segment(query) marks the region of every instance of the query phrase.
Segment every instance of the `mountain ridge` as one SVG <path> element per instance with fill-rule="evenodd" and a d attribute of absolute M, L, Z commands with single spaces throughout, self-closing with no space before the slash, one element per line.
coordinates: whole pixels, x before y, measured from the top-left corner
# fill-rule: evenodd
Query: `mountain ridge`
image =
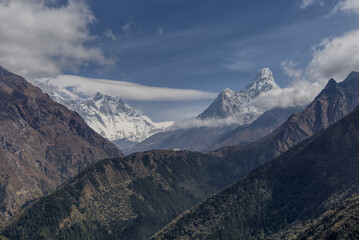
<path fill-rule="evenodd" d="M 122 154 L 116 147 L 89 128 L 78 114 L 51 100 L 49 96 L 23 78 L 8 71 L 1 67 L 0 72 L 0 164 L 2 170 L 0 174 L 0 187 L 2 194 L 0 201 L 1 208 L 0 213 L 0 222 L 5 220 L 17 213 L 26 204 L 36 198 L 53 190 L 63 182 L 91 164 L 103 158 L 115 156 L 122 156 Z"/>
<path fill-rule="evenodd" d="M 359 166 L 359 106 L 352 113 L 323 131 L 299 144 L 273 161 L 253 171 L 248 177 L 229 187 L 186 212 L 153 237 L 152 239 L 308 239 L 304 236 L 315 235 L 316 226 L 327 223 L 329 219 L 323 219 L 319 222 L 315 222 L 324 213 L 331 214 L 332 207 L 338 210 L 345 209 L 337 207 L 335 201 L 341 202 L 345 199 L 349 199 L 359 193 L 359 179 L 357 173 Z M 352 234 L 358 236 L 355 220 L 350 229 L 347 225 L 343 232 L 340 228 L 332 228 L 333 233 L 326 233 L 334 239 L 344 239 L 339 237 Z M 306 222 L 312 220 L 312 224 L 307 227 Z M 359 210 L 358 206 L 354 205 L 356 212 Z"/>
<path fill-rule="evenodd" d="M 246 126 L 240 126 L 220 136 L 211 143 L 210 145 L 206 146 L 205 151 L 214 151 L 227 146 L 244 146 L 254 142 L 271 133 L 275 130 L 288 119 L 291 115 L 301 111 L 305 107 L 289 107 L 287 108 L 275 108 L 265 112 L 250 124 Z"/>

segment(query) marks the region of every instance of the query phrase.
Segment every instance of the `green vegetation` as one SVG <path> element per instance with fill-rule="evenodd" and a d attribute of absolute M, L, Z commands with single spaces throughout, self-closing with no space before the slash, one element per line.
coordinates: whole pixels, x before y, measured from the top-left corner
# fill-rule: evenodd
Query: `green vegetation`
<path fill-rule="evenodd" d="M 170 151 L 151 151 L 146 153 L 133 154 L 125 158 L 108 159 L 99 162 L 84 171 L 53 193 L 31 204 L 21 213 L 4 226 L 1 233 L 5 236 L 14 239 L 144 239 L 149 237 L 164 226 L 181 213 L 248 173 L 250 169 L 244 169 L 236 162 L 220 155 L 212 154 L 207 155 L 185 151 L 180 152 Z"/>
<path fill-rule="evenodd" d="M 342 201 L 333 203 L 329 202 L 328 205 L 329 205 L 328 210 L 302 228 L 300 233 L 297 234 L 296 238 L 302 240 L 308 239 L 312 240 L 317 239 L 359 239 L 359 194 L 355 194 Z M 357 186 L 355 192 L 359 192 Z M 336 198 L 340 197 L 342 196 L 336 196 Z"/>

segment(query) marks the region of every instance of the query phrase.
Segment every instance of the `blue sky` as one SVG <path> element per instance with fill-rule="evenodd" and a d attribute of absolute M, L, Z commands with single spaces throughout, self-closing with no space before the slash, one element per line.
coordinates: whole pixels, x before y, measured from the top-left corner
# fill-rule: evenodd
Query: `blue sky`
<path fill-rule="evenodd" d="M 325 38 L 331 41 L 359 28 L 359 16 L 356 1 L 321 0 L 195 0 L 99 0 L 78 1 L 72 0 L 68 1 L 53 1 L 49 9 L 63 8 L 61 14 L 65 16 L 62 24 L 54 22 L 53 29 L 63 29 L 60 36 L 70 35 L 58 43 L 51 41 L 51 27 L 45 26 L 43 31 L 40 26 L 35 28 L 41 35 L 44 31 L 48 40 L 42 46 L 52 43 L 61 46 L 47 52 L 30 52 L 28 58 L 32 59 L 39 57 L 43 62 L 24 62 L 23 50 L 18 58 L 12 56 L 13 52 L 1 50 L 2 43 L 6 43 L 6 38 L 0 36 L 0 64 L 29 78 L 46 77 L 54 77 L 59 74 L 124 81 L 147 86 L 197 90 L 209 93 L 198 99 L 187 98 L 166 100 L 160 99 L 145 100 L 132 97 L 124 100 L 155 120 L 176 120 L 198 114 L 210 104 L 217 93 L 226 87 L 241 91 L 261 67 L 268 67 L 272 70 L 276 82 L 283 88 L 291 85 L 299 77 L 285 71 L 286 66 L 302 72 L 307 72 L 316 54 L 330 45 L 320 45 Z M 18 24 L 31 34 L 32 24 L 23 25 L 31 19 L 31 12 L 42 11 L 46 19 L 51 22 L 50 14 L 46 14 L 44 4 L 44 0 L 32 0 L 27 3 L 29 17 Z M 312 75 L 306 74 L 306 78 L 333 76 L 320 64 L 315 68 L 324 72 Z M 32 46 L 30 42 L 20 41 L 18 45 L 26 50 Z M 338 67 L 342 76 L 349 70 Z M 77 21 L 79 26 L 70 26 L 72 21 Z M 63 55 L 65 48 L 74 49 Z M 24 1 L 12 0 L 20 6 Z M 1 0 L 0 5 L 9 12 Z M 35 64 L 43 66 L 49 64 L 48 68 L 37 66 Z M 348 4 L 339 8 L 338 4 Z M 70 25 L 66 28 L 67 20 Z M 62 44 L 67 41 L 67 45 Z"/>
<path fill-rule="evenodd" d="M 123 1 L 106 0 L 102 1 L 90 1 L 89 3 L 98 21 L 93 27 L 94 35 L 102 36 L 109 29 L 116 36 L 116 40 L 102 38 L 100 42 L 106 55 L 116 59 L 116 67 L 98 74 L 95 69 L 84 68 L 80 74 L 91 77 L 101 77 L 114 79 L 120 76 L 123 80 L 155 86 L 163 86 L 181 88 L 192 88 L 217 92 L 224 88 L 242 89 L 261 67 L 271 68 L 279 85 L 284 86 L 288 84 L 288 79 L 283 73 L 280 66 L 280 62 L 288 59 L 292 59 L 302 65 L 307 64 L 312 56 L 311 48 L 319 43 L 324 37 L 340 35 L 357 27 L 359 22 L 351 16 L 339 14 L 330 18 L 324 18 L 333 8 L 338 1 L 326 1 L 324 5 L 314 4 L 306 9 L 299 9 L 300 1 L 291 1 L 285 0 L 279 1 L 253 0 L 241 1 L 235 0 L 215 1 L 211 0 L 199 1 Z M 130 23 L 130 28 L 127 33 L 123 28 Z M 163 36 L 159 35 L 159 28 L 163 30 Z"/>

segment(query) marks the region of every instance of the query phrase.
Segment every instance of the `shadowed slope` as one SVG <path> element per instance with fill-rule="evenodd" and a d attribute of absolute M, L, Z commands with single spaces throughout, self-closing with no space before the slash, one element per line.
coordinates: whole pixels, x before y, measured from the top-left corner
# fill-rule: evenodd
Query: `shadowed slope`
<path fill-rule="evenodd" d="M 242 172 L 235 163 L 220 156 L 208 155 L 186 151 L 161 151 L 157 150 L 143 153 L 133 154 L 123 158 L 108 159 L 97 163 L 48 196 L 40 199 L 31 205 L 23 212 L 10 221 L 2 231 L 4 235 L 12 239 L 117 239 L 146 239 L 159 230 L 183 211 L 193 206 L 238 179 Z"/>
<path fill-rule="evenodd" d="M 52 101 L 50 97 L 24 79 L 0 67 L 0 187 L 1 194 L 0 203 L 0 222 L 16 213 L 24 204 L 54 189 L 64 181 L 98 160 L 109 157 L 123 154 L 113 145 L 89 128 L 78 114 L 69 110 L 63 106 Z"/>
<path fill-rule="evenodd" d="M 225 146 L 231 146 L 235 145 L 242 146 L 253 142 L 271 133 L 275 130 L 289 118 L 292 114 L 303 110 L 303 107 L 289 107 L 287 108 L 275 108 L 264 113 L 253 122 L 247 126 L 241 126 L 219 137 L 215 140 L 208 146 L 206 148 L 207 151 L 213 151 Z"/>
<path fill-rule="evenodd" d="M 328 129 L 322 132 L 293 148 L 270 163 L 254 171 L 245 179 L 217 194 L 196 207 L 185 213 L 155 236 L 154 239 L 277 239 L 288 239 L 302 236 L 315 235 L 315 229 L 320 223 L 313 223 L 314 230 L 303 233 L 306 228 L 300 227 L 314 219 L 323 220 L 323 216 L 332 208 L 340 210 L 335 202 L 341 203 L 346 197 L 350 203 L 359 192 L 359 136 L 359 107 L 354 112 Z M 342 229 L 338 228 L 338 234 L 329 239 L 341 239 L 340 232 L 349 236 L 358 235 L 356 229 L 343 225 Z M 357 222 L 354 217 L 353 225 Z M 290 227 L 296 231 L 289 231 Z M 295 229 L 293 225 L 300 226 Z M 344 203 L 344 208 L 348 205 Z"/>

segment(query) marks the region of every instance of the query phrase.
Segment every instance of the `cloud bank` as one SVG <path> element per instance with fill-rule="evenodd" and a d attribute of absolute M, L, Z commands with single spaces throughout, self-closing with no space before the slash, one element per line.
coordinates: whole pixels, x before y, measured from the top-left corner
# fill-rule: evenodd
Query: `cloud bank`
<path fill-rule="evenodd" d="M 113 96 L 119 96 L 124 99 L 128 100 L 147 101 L 159 101 L 163 100 L 176 101 L 185 101 L 205 99 L 210 99 L 216 97 L 216 93 L 202 91 L 189 89 L 181 89 L 158 87 L 154 87 L 137 84 L 131 82 L 102 79 L 96 79 L 70 75 L 60 75 L 54 78 L 40 78 L 35 80 L 35 84 L 41 87 L 46 85 L 46 89 L 43 88 L 44 91 L 62 91 L 68 94 L 73 100 L 77 100 L 82 97 L 89 97 L 94 95 L 98 92 Z"/>
<path fill-rule="evenodd" d="M 85 63 L 94 62 L 100 65 L 112 64 L 111 60 L 106 59 L 100 48 L 86 46 L 86 44 L 94 39 L 89 32 L 89 25 L 93 23 L 96 19 L 86 3 L 81 0 L 69 0 L 65 5 L 61 5 L 59 1 L 55 0 L 51 1 L 39 0 L 0 0 L 0 64 L 10 70 L 26 76 L 32 75 L 39 76 L 55 75 L 60 73 L 64 68 L 75 69 Z"/>

